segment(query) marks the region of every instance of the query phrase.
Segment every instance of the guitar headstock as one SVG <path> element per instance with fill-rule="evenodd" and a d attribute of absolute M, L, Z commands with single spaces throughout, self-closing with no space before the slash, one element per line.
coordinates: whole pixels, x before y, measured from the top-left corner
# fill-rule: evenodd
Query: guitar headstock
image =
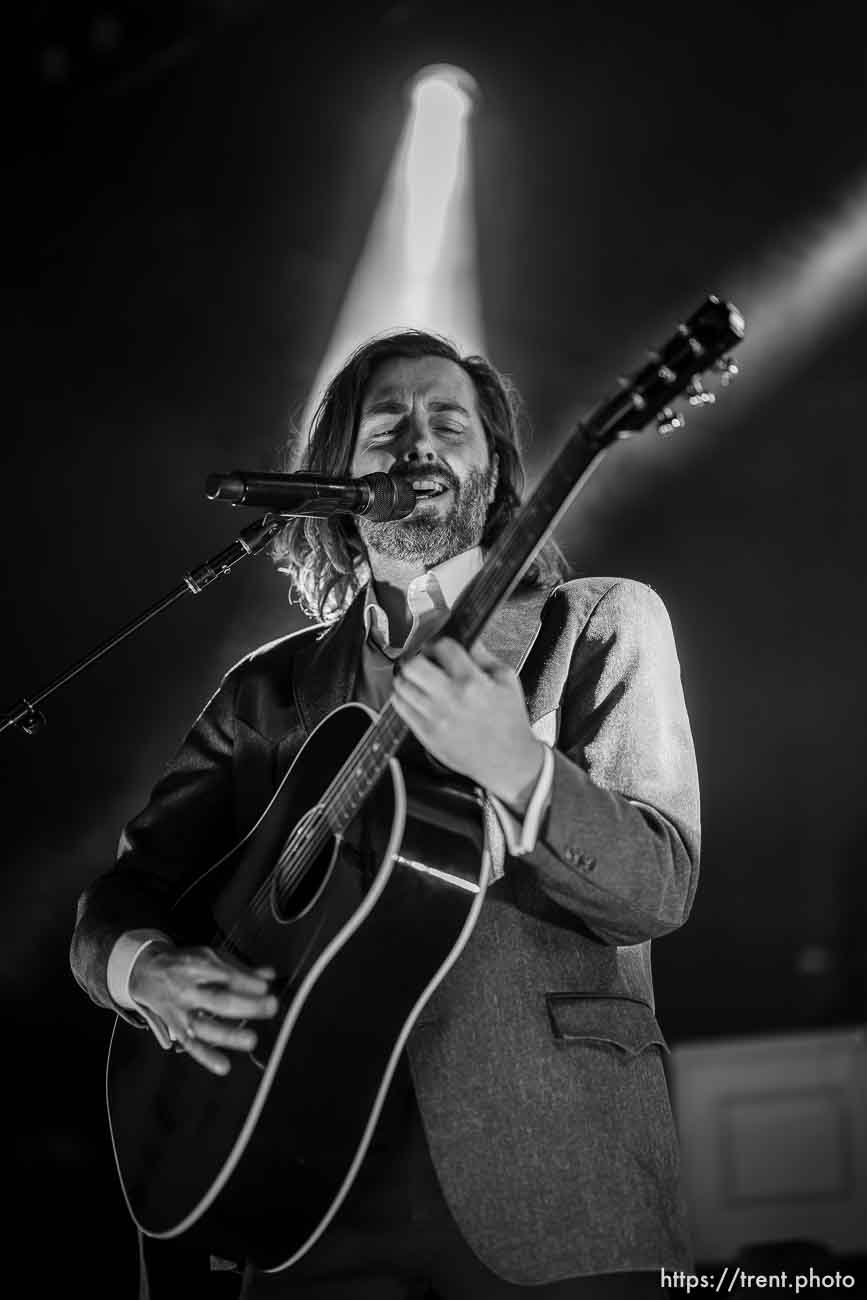
<path fill-rule="evenodd" d="M 704 386 L 703 377 L 709 374 L 717 375 L 725 387 L 739 370 L 728 354 L 744 338 L 745 322 L 738 308 L 711 295 L 674 333 L 663 346 L 651 352 L 651 359 L 630 379 L 622 381 L 623 391 L 599 413 L 599 428 L 594 428 L 595 420 L 585 426 L 585 437 L 601 446 L 618 437 L 638 432 L 656 418 L 659 433 L 667 435 L 684 426 L 685 420 L 671 408 L 670 403 L 684 393 L 690 404 L 697 407 L 715 402 L 716 394 Z"/>

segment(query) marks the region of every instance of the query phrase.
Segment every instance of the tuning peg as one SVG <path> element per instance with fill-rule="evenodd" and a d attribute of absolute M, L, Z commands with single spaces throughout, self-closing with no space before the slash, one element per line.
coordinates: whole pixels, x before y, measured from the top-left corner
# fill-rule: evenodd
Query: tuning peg
<path fill-rule="evenodd" d="M 658 433 L 662 436 L 668 436 L 674 432 L 685 427 L 685 419 L 670 407 L 666 407 L 662 409 L 657 417 L 657 427 Z"/>
<path fill-rule="evenodd" d="M 720 381 L 723 386 L 727 386 L 739 373 L 739 367 L 730 357 L 726 356 L 716 361 L 714 367 L 721 375 Z"/>
<path fill-rule="evenodd" d="M 685 391 L 688 397 L 690 405 L 698 407 L 708 404 L 712 404 L 716 401 L 716 397 L 714 393 L 706 391 L 698 377 L 694 377 L 687 387 Z"/>

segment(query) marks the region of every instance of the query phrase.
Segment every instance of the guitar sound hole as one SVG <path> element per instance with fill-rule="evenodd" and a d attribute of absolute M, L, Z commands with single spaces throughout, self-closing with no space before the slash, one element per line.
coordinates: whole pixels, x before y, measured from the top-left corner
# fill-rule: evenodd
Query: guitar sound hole
<path fill-rule="evenodd" d="M 279 870 L 275 871 L 271 892 L 271 906 L 274 917 L 280 923 L 290 923 L 301 919 L 315 904 L 329 877 L 337 853 L 333 840 L 322 851 L 296 882 L 287 882 Z"/>

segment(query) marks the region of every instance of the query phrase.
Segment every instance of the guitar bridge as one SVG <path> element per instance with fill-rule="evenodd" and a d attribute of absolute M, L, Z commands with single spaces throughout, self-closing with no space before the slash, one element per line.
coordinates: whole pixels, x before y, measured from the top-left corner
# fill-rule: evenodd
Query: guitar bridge
<path fill-rule="evenodd" d="M 394 860 L 396 865 L 404 866 L 420 872 L 439 880 L 448 885 L 473 893 L 479 893 L 479 886 L 477 882 L 431 866 L 423 862 L 397 854 Z"/>

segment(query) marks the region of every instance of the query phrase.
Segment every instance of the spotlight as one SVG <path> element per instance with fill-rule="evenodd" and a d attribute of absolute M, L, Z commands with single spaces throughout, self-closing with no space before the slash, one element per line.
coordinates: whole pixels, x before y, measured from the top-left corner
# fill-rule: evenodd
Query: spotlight
<path fill-rule="evenodd" d="M 474 78 L 465 70 L 455 65 L 440 63 L 426 66 L 413 77 L 408 86 L 408 94 L 415 111 L 426 111 L 429 105 L 431 111 L 445 110 L 457 114 L 461 120 L 471 113 L 479 98 L 479 88 Z"/>
<path fill-rule="evenodd" d="M 448 335 L 466 352 L 485 352 L 477 276 L 469 121 L 480 95 L 475 81 L 467 71 L 453 65 L 437 64 L 423 67 L 406 86 L 408 109 L 405 125 L 361 256 L 348 286 L 336 326 L 308 399 L 303 420 L 308 425 L 328 378 L 352 350 L 373 334 L 408 326 Z"/>

